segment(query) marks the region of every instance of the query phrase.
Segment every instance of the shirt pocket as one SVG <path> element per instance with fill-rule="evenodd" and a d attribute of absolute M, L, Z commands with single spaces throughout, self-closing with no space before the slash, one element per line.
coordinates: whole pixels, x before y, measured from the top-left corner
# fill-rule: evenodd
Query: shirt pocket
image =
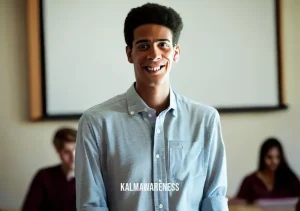
<path fill-rule="evenodd" d="M 188 178 L 192 179 L 201 175 L 205 175 L 206 169 L 204 162 L 204 146 L 203 142 L 199 141 L 189 142 L 191 141 L 184 141 L 168 140 L 169 160 L 169 173 L 171 178 L 178 181 L 182 181 Z"/>

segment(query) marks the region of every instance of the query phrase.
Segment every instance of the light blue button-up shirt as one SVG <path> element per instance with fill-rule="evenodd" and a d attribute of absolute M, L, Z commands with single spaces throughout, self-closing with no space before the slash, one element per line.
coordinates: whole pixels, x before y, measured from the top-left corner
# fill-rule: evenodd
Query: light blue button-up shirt
<path fill-rule="evenodd" d="M 89 109 L 80 118 L 77 136 L 75 163 L 77 209 L 81 211 L 192 211 L 200 210 L 207 211 L 228 211 L 226 194 L 227 188 L 227 173 L 224 143 L 222 139 L 219 114 L 214 108 L 192 101 L 176 93 L 170 87 L 170 102 L 169 107 L 157 116 L 156 111 L 148 107 L 136 92 L 133 84 L 127 92 Z"/>

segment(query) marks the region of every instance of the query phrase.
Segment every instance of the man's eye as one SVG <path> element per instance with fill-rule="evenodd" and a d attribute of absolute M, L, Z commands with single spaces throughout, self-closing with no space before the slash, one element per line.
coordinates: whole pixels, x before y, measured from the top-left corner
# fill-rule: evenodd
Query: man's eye
<path fill-rule="evenodd" d="M 167 43 L 160 43 L 159 45 L 164 48 L 168 48 L 169 46 L 169 44 Z"/>
<path fill-rule="evenodd" d="M 148 47 L 148 45 L 144 44 L 142 44 L 138 46 L 138 49 L 142 50 L 146 50 Z"/>

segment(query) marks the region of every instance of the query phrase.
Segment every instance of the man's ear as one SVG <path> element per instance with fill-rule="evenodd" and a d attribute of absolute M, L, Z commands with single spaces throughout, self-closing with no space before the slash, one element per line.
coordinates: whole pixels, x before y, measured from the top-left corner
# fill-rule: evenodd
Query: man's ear
<path fill-rule="evenodd" d="M 179 61 L 180 53 L 180 47 L 177 45 L 175 45 L 175 49 L 173 61 L 176 63 Z"/>
<path fill-rule="evenodd" d="M 132 53 L 132 48 L 131 48 L 128 46 L 126 46 L 126 52 L 128 60 L 129 63 L 133 63 L 133 60 L 131 55 Z"/>

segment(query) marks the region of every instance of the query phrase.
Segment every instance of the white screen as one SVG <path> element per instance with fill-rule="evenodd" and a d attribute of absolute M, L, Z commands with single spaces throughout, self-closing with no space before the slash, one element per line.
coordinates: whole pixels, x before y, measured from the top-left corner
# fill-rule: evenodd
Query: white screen
<path fill-rule="evenodd" d="M 151 1 L 172 7 L 182 16 L 184 27 L 179 42 L 181 53 L 179 63 L 173 66 L 171 73 L 171 82 L 173 89 L 179 93 L 199 102 L 211 105 L 218 108 L 233 108 L 260 106 L 278 106 L 278 88 L 275 1 L 271 0 L 163 0 L 159 1 Z M 139 6 L 146 2 L 135 0 L 119 1 L 79 0 L 52 0 L 43 2 L 45 53 L 47 115 L 77 114 L 118 94 L 124 93 L 134 81 L 134 73 L 133 66 L 127 61 L 123 31 L 125 17 L 131 8 Z"/>

